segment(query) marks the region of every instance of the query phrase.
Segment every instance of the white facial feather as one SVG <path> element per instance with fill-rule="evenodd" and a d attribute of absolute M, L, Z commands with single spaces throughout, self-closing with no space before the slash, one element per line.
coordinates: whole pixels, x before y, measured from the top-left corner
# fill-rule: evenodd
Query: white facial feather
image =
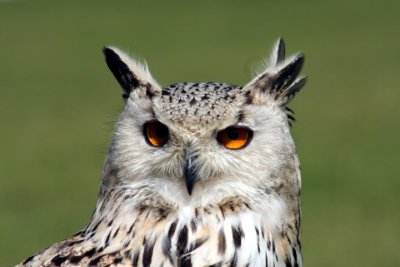
<path fill-rule="evenodd" d="M 119 170 L 118 177 L 123 184 L 129 184 L 133 187 L 147 185 L 154 195 L 159 195 L 172 203 L 183 206 L 189 201 L 192 206 L 205 206 L 235 195 L 245 196 L 251 200 L 257 208 L 275 216 L 270 216 L 271 220 L 270 225 L 275 225 L 286 209 L 283 201 L 274 201 L 272 196 L 269 205 L 259 204 L 258 194 L 262 191 L 269 191 L 274 193 L 276 188 L 287 182 L 282 179 L 292 179 L 291 184 L 299 184 L 291 189 L 296 195 L 300 188 L 300 181 L 299 174 L 295 177 L 279 177 L 282 169 L 290 165 L 293 170 L 299 169 L 293 141 L 290 135 L 285 109 L 280 104 L 275 102 L 272 95 L 265 94 L 266 104 L 246 104 L 243 96 L 239 95 L 238 90 L 237 101 L 224 106 L 229 110 L 217 120 L 195 131 L 190 127 L 191 123 L 183 114 L 180 121 L 173 121 L 164 115 L 170 106 L 176 105 L 173 99 L 167 109 L 158 96 L 151 99 L 133 94 L 128 98 L 126 106 L 117 125 L 109 159 L 114 168 Z M 240 150 L 229 150 L 218 144 L 215 133 L 231 125 L 245 126 L 253 130 L 254 134 L 250 144 L 244 149 Z M 168 127 L 171 133 L 170 144 L 160 148 L 150 147 L 143 137 L 143 126 L 146 121 L 159 120 Z M 185 156 L 187 152 L 189 143 L 191 149 L 196 156 L 198 182 L 191 196 L 188 196 L 182 176 Z M 295 58 L 282 59 L 281 42 L 278 40 L 270 60 L 270 64 L 265 71 L 275 76 L 288 64 Z M 147 79 L 154 83 L 153 79 L 147 69 L 130 60 L 127 55 L 116 49 L 118 54 L 145 84 Z M 261 74 L 241 90 L 251 90 L 251 86 L 260 78 Z M 240 112 L 244 114 L 244 119 L 238 123 L 236 115 Z M 210 108 L 208 105 L 198 108 L 203 111 Z M 190 126 L 182 127 L 183 123 Z"/>

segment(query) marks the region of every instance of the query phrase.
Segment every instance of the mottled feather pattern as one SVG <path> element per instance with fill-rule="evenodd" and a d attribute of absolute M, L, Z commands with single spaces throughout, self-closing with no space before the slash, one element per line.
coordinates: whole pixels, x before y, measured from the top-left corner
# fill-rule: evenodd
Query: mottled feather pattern
<path fill-rule="evenodd" d="M 184 208 L 179 211 L 172 207 L 166 210 L 160 210 L 154 207 L 136 207 L 129 216 L 130 220 L 121 220 L 117 210 L 110 216 L 91 221 L 87 227 L 72 237 L 55 245 L 25 262 L 23 266 L 38 266 L 37 262 L 45 266 L 69 266 L 73 265 L 86 266 L 94 265 L 99 266 L 301 266 L 301 259 L 300 248 L 296 238 L 298 233 L 296 228 L 290 229 L 285 233 L 280 233 L 276 236 L 272 235 L 268 226 L 258 212 L 254 211 L 248 202 L 243 199 L 226 199 L 219 205 L 211 205 L 207 207 L 194 209 Z M 129 201 L 125 194 L 112 201 Z"/>
<path fill-rule="evenodd" d="M 285 47 L 281 38 L 276 44 L 266 69 L 243 87 L 231 84 L 210 82 L 187 82 L 172 84 L 162 89 L 150 74 L 148 68 L 131 59 L 124 52 L 112 47 L 103 48 L 107 64 L 124 91 L 125 107 L 116 125 L 112 141 L 105 162 L 96 208 L 88 224 L 80 232 L 28 258 L 17 266 L 125 266 L 236 267 L 264 267 L 302 266 L 300 226 L 301 222 L 300 201 L 301 178 L 299 162 L 288 125 L 294 120 L 294 113 L 287 105 L 294 96 L 305 84 L 305 77 L 298 77 L 305 58 L 301 53 L 285 59 Z M 222 131 L 230 141 L 242 141 L 236 129 L 245 131 L 245 145 L 231 150 L 217 138 Z M 149 143 L 149 123 L 156 126 L 150 137 L 167 140 L 160 145 Z"/>
<path fill-rule="evenodd" d="M 162 90 L 162 95 L 160 99 L 160 106 L 165 112 L 165 116 L 169 119 L 186 127 L 194 131 L 208 124 L 216 123 L 223 118 L 233 110 L 232 107 L 237 104 L 238 101 L 245 101 L 244 93 L 239 86 L 222 83 L 205 82 L 201 83 L 197 83 L 189 82 L 170 85 Z"/>

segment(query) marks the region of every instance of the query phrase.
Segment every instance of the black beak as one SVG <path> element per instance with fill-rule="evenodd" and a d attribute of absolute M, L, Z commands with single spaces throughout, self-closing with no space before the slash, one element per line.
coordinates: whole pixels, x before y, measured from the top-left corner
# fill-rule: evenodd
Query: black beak
<path fill-rule="evenodd" d="M 185 181 L 186 183 L 188 193 L 191 195 L 193 188 L 197 180 L 197 176 L 195 167 L 193 163 L 193 156 L 189 151 L 186 155 L 184 170 Z"/>

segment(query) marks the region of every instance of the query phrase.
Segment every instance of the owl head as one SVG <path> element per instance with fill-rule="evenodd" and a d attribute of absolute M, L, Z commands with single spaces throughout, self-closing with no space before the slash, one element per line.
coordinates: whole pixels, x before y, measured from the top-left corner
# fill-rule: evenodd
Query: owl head
<path fill-rule="evenodd" d="M 231 84 L 208 82 L 201 83 L 187 82 L 173 84 L 162 88 L 151 75 L 146 65 L 132 59 L 126 54 L 114 47 L 104 47 L 104 52 L 107 65 L 122 88 L 125 107 L 116 126 L 103 174 L 102 193 L 115 188 L 130 188 L 147 195 L 158 196 L 177 205 L 211 203 L 232 196 L 255 197 L 267 194 L 297 195 L 300 189 L 300 176 L 298 162 L 289 127 L 293 112 L 286 106 L 305 83 L 305 77 L 297 77 L 305 59 L 301 53 L 285 59 L 284 43 L 280 38 L 276 43 L 266 68 L 243 87 Z"/>

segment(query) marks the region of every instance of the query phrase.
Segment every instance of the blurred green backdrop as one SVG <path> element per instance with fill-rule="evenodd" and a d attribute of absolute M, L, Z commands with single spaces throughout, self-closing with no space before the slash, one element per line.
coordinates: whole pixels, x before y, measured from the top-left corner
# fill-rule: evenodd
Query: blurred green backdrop
<path fill-rule="evenodd" d="M 0 1 L 0 213 L 0 266 L 9 266 L 80 229 L 88 220 L 95 205 L 103 161 L 115 122 L 123 105 L 120 89 L 105 65 L 101 51 L 102 45 L 113 44 L 147 60 L 153 74 L 162 85 L 182 81 L 222 81 L 244 85 L 250 78 L 251 66 L 267 56 L 274 41 L 281 35 L 285 38 L 289 52 L 303 51 L 306 55 L 306 64 L 303 73 L 309 75 L 309 83 L 292 103 L 298 121 L 293 129 L 303 170 L 303 245 L 305 266 L 400 266 L 400 167 L 399 117 L 398 104 L 400 96 L 399 80 L 400 38 L 399 1 L 210 1 L 113 1 Z"/>

